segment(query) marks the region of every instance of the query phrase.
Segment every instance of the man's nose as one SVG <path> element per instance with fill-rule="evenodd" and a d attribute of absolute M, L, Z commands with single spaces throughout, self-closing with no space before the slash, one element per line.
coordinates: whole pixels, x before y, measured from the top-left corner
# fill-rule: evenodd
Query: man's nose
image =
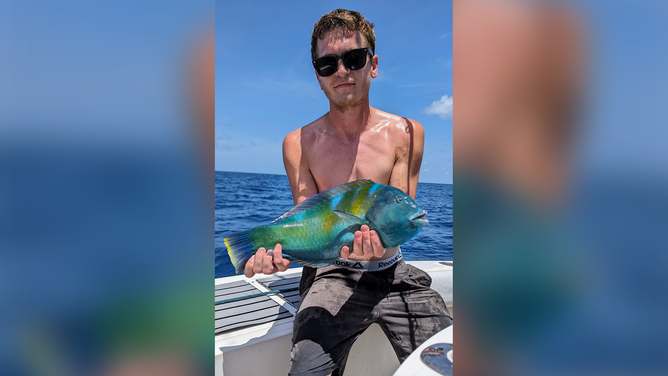
<path fill-rule="evenodd" d="M 343 60 L 341 58 L 337 60 L 337 69 L 336 74 L 340 74 L 338 73 L 341 72 L 344 74 L 347 74 L 351 71 L 344 65 Z"/>

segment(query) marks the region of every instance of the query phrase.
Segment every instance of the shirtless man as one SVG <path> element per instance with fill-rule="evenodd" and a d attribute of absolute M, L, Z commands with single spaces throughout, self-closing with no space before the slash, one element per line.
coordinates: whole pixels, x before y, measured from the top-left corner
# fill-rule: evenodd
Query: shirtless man
<path fill-rule="evenodd" d="M 418 122 L 372 108 L 369 104 L 370 81 L 378 75 L 378 57 L 374 55 L 375 41 L 373 26 L 358 13 L 340 9 L 323 16 L 315 25 L 312 38 L 312 56 L 316 77 L 330 104 L 330 111 L 315 121 L 287 135 L 283 144 L 284 162 L 295 204 L 334 186 L 359 179 L 370 179 L 377 183 L 392 185 L 415 197 L 423 151 L 424 131 Z M 314 375 L 342 374 L 349 351 L 357 337 L 373 322 L 377 322 L 388 336 L 401 362 L 427 338 L 451 324 L 451 318 L 440 295 L 429 288 L 431 281 L 426 273 L 403 262 L 399 248 L 384 249 L 376 231 L 370 231 L 367 225 L 355 233 L 353 249 L 342 247 L 341 258 L 362 262 L 363 270 L 348 269 L 334 265 L 318 269 L 305 267 L 300 285 L 301 302 L 294 323 L 291 375 L 305 374 Z M 261 248 L 246 264 L 245 275 L 250 277 L 257 273 L 269 274 L 288 269 L 290 261 L 282 258 L 281 247 L 278 243 L 272 251 Z"/>

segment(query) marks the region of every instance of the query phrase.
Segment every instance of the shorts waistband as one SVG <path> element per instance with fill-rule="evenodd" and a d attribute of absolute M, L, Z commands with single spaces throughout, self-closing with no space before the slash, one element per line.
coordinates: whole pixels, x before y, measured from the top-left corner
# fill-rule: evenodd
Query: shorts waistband
<path fill-rule="evenodd" d="M 338 267 L 353 270 L 357 270 L 368 271 L 368 272 L 384 270 L 389 268 L 394 265 L 398 262 L 403 259 L 401 249 L 398 249 L 394 256 L 389 259 L 370 261 L 363 261 L 347 260 L 340 258 L 331 265 Z"/>

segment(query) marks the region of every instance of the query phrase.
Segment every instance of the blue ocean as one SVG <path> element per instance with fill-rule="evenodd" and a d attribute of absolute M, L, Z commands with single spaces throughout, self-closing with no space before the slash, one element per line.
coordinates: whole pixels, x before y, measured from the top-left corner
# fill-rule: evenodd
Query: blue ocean
<path fill-rule="evenodd" d="M 216 278 L 231 276 L 235 274 L 222 238 L 234 233 L 247 230 L 253 227 L 269 223 L 283 214 L 294 206 L 287 176 L 281 175 L 259 174 L 215 171 L 215 272 Z M 418 183 L 416 202 L 428 212 L 429 224 L 412 239 L 401 246 L 404 259 L 412 261 L 427 260 L 452 260 L 453 250 L 453 200 L 452 185 L 448 184 Z M 291 267 L 302 267 L 293 262 Z"/>

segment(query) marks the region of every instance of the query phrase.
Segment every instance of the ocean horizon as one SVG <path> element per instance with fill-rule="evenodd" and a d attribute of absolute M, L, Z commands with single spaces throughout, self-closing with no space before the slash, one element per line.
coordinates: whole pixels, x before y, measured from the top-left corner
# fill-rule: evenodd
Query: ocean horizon
<path fill-rule="evenodd" d="M 284 176 L 288 177 L 285 173 L 281 174 L 271 173 L 265 173 L 249 172 L 233 171 L 219 170 L 215 170 L 215 173 L 220 173 L 218 172 L 225 173 L 233 173 L 252 174 L 267 175 Z M 453 185 L 453 183 L 428 182 L 419 180 L 419 183 L 436 184 Z"/>

